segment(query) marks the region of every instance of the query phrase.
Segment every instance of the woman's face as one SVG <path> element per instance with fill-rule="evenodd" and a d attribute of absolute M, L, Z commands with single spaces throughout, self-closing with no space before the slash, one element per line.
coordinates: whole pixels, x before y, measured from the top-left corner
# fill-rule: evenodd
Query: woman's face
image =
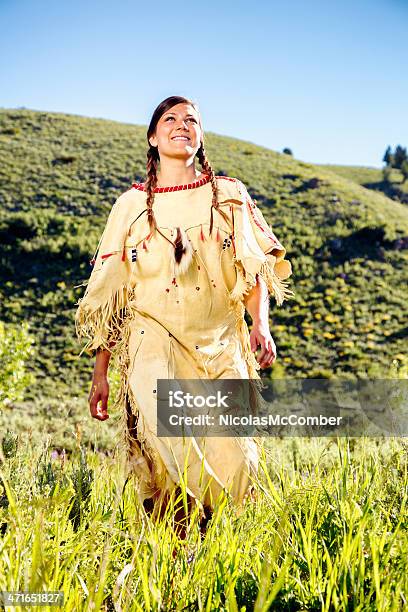
<path fill-rule="evenodd" d="M 152 146 L 157 146 L 161 158 L 164 156 L 170 157 L 187 158 L 195 155 L 201 144 L 202 132 L 199 114 L 190 104 L 181 103 L 172 107 L 161 116 L 156 127 L 155 135 L 149 138 L 149 141 Z"/>

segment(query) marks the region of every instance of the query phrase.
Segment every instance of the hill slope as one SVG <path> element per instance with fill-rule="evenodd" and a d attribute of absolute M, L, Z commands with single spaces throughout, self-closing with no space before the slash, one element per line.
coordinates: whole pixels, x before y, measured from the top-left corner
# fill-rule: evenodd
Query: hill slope
<path fill-rule="evenodd" d="M 390 376 L 392 364 L 406 363 L 405 349 L 407 341 L 406 307 L 408 280 L 408 207 L 376 192 L 370 191 L 324 168 L 296 161 L 291 157 L 243 141 L 206 133 L 206 150 L 216 173 L 239 177 L 246 185 L 287 250 L 293 267 L 292 286 L 297 298 L 271 310 L 271 331 L 278 349 L 278 359 L 272 370 L 272 376 L 319 377 L 343 377 Z M 2 250 L 0 269 L 0 317 L 7 323 L 30 319 L 36 339 L 36 356 L 32 365 L 38 383 L 28 391 L 25 409 L 48 418 L 50 411 L 73 428 L 79 413 L 84 414 L 93 363 L 85 356 L 78 358 L 80 348 L 75 339 L 74 326 L 75 303 L 84 289 L 76 288 L 90 273 L 89 263 L 113 201 L 135 181 L 145 179 L 146 127 L 63 114 L 3 109 L 0 113 L 0 228 Z"/>
<path fill-rule="evenodd" d="M 384 181 L 383 172 L 381 168 L 377 168 L 361 166 L 346 166 L 330 164 L 320 164 L 316 166 L 331 171 L 346 179 L 353 181 L 366 188 L 380 192 L 390 198 L 408 205 L 408 181 L 404 181 L 401 171 L 397 169 L 390 169 L 389 181 Z"/>

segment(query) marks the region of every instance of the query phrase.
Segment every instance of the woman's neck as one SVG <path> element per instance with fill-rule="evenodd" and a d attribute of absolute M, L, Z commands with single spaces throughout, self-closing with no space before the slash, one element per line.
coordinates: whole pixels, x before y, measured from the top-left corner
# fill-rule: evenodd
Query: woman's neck
<path fill-rule="evenodd" d="M 190 168 L 185 168 L 175 169 L 171 168 L 161 169 L 157 174 L 157 187 L 163 187 L 179 185 L 191 183 L 203 177 L 203 173 L 197 170 L 193 167 Z"/>

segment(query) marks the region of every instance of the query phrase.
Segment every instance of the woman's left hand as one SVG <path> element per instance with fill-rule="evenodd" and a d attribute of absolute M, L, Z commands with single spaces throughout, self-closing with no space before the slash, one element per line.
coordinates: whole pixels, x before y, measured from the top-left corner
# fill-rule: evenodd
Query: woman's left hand
<path fill-rule="evenodd" d="M 250 334 L 250 343 L 252 352 L 255 352 L 260 345 L 261 351 L 257 359 L 262 369 L 269 367 L 276 359 L 276 346 L 267 325 L 254 322 Z"/>

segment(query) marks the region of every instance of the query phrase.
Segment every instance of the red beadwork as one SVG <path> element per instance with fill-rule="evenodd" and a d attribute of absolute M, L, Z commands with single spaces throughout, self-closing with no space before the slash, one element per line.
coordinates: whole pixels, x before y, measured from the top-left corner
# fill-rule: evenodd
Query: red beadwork
<path fill-rule="evenodd" d="M 259 216 L 257 216 L 257 212 L 259 212 L 259 209 L 252 205 L 251 201 L 247 201 L 247 204 L 250 211 L 252 217 L 255 223 L 268 238 L 275 244 L 277 244 L 277 242 L 276 238 L 273 233 L 269 230 L 266 229 L 261 223 Z"/>
<path fill-rule="evenodd" d="M 231 238 L 233 250 L 233 254 L 235 255 L 236 253 L 235 242 L 234 237 L 235 236 L 231 235 Z"/>
<path fill-rule="evenodd" d="M 205 238 L 202 225 L 201 224 L 200 239 L 203 241 L 205 241 Z"/>
<path fill-rule="evenodd" d="M 122 254 L 121 260 L 124 261 L 125 261 L 126 257 L 126 248 L 124 247 Z"/>
<path fill-rule="evenodd" d="M 219 178 L 231 181 L 233 181 L 233 183 L 236 179 L 231 177 L 223 176 L 218 176 L 217 174 L 216 178 Z"/>
<path fill-rule="evenodd" d="M 210 175 L 205 174 L 205 176 L 193 182 L 188 184 L 178 185 L 166 187 L 156 187 L 154 190 L 155 193 L 161 193 L 172 192 L 181 190 L 192 189 L 198 187 L 207 183 L 210 181 Z M 134 183 L 131 187 L 141 191 L 145 191 L 144 187 L 144 183 Z"/>
<path fill-rule="evenodd" d="M 217 227 L 216 240 L 219 241 L 220 241 L 220 233 L 218 228 Z"/>
<path fill-rule="evenodd" d="M 210 175 L 205 175 L 204 177 L 193 182 L 188 184 L 180 185 L 169 187 L 156 187 L 154 190 L 155 193 L 162 193 L 172 191 L 184 190 L 189 189 L 193 189 L 202 185 L 210 181 Z M 140 183 L 133 183 L 129 190 L 133 188 L 140 191 L 144 191 L 144 182 Z M 217 175 L 215 178 L 227 180 L 233 182 L 237 180 L 231 177 Z"/>

